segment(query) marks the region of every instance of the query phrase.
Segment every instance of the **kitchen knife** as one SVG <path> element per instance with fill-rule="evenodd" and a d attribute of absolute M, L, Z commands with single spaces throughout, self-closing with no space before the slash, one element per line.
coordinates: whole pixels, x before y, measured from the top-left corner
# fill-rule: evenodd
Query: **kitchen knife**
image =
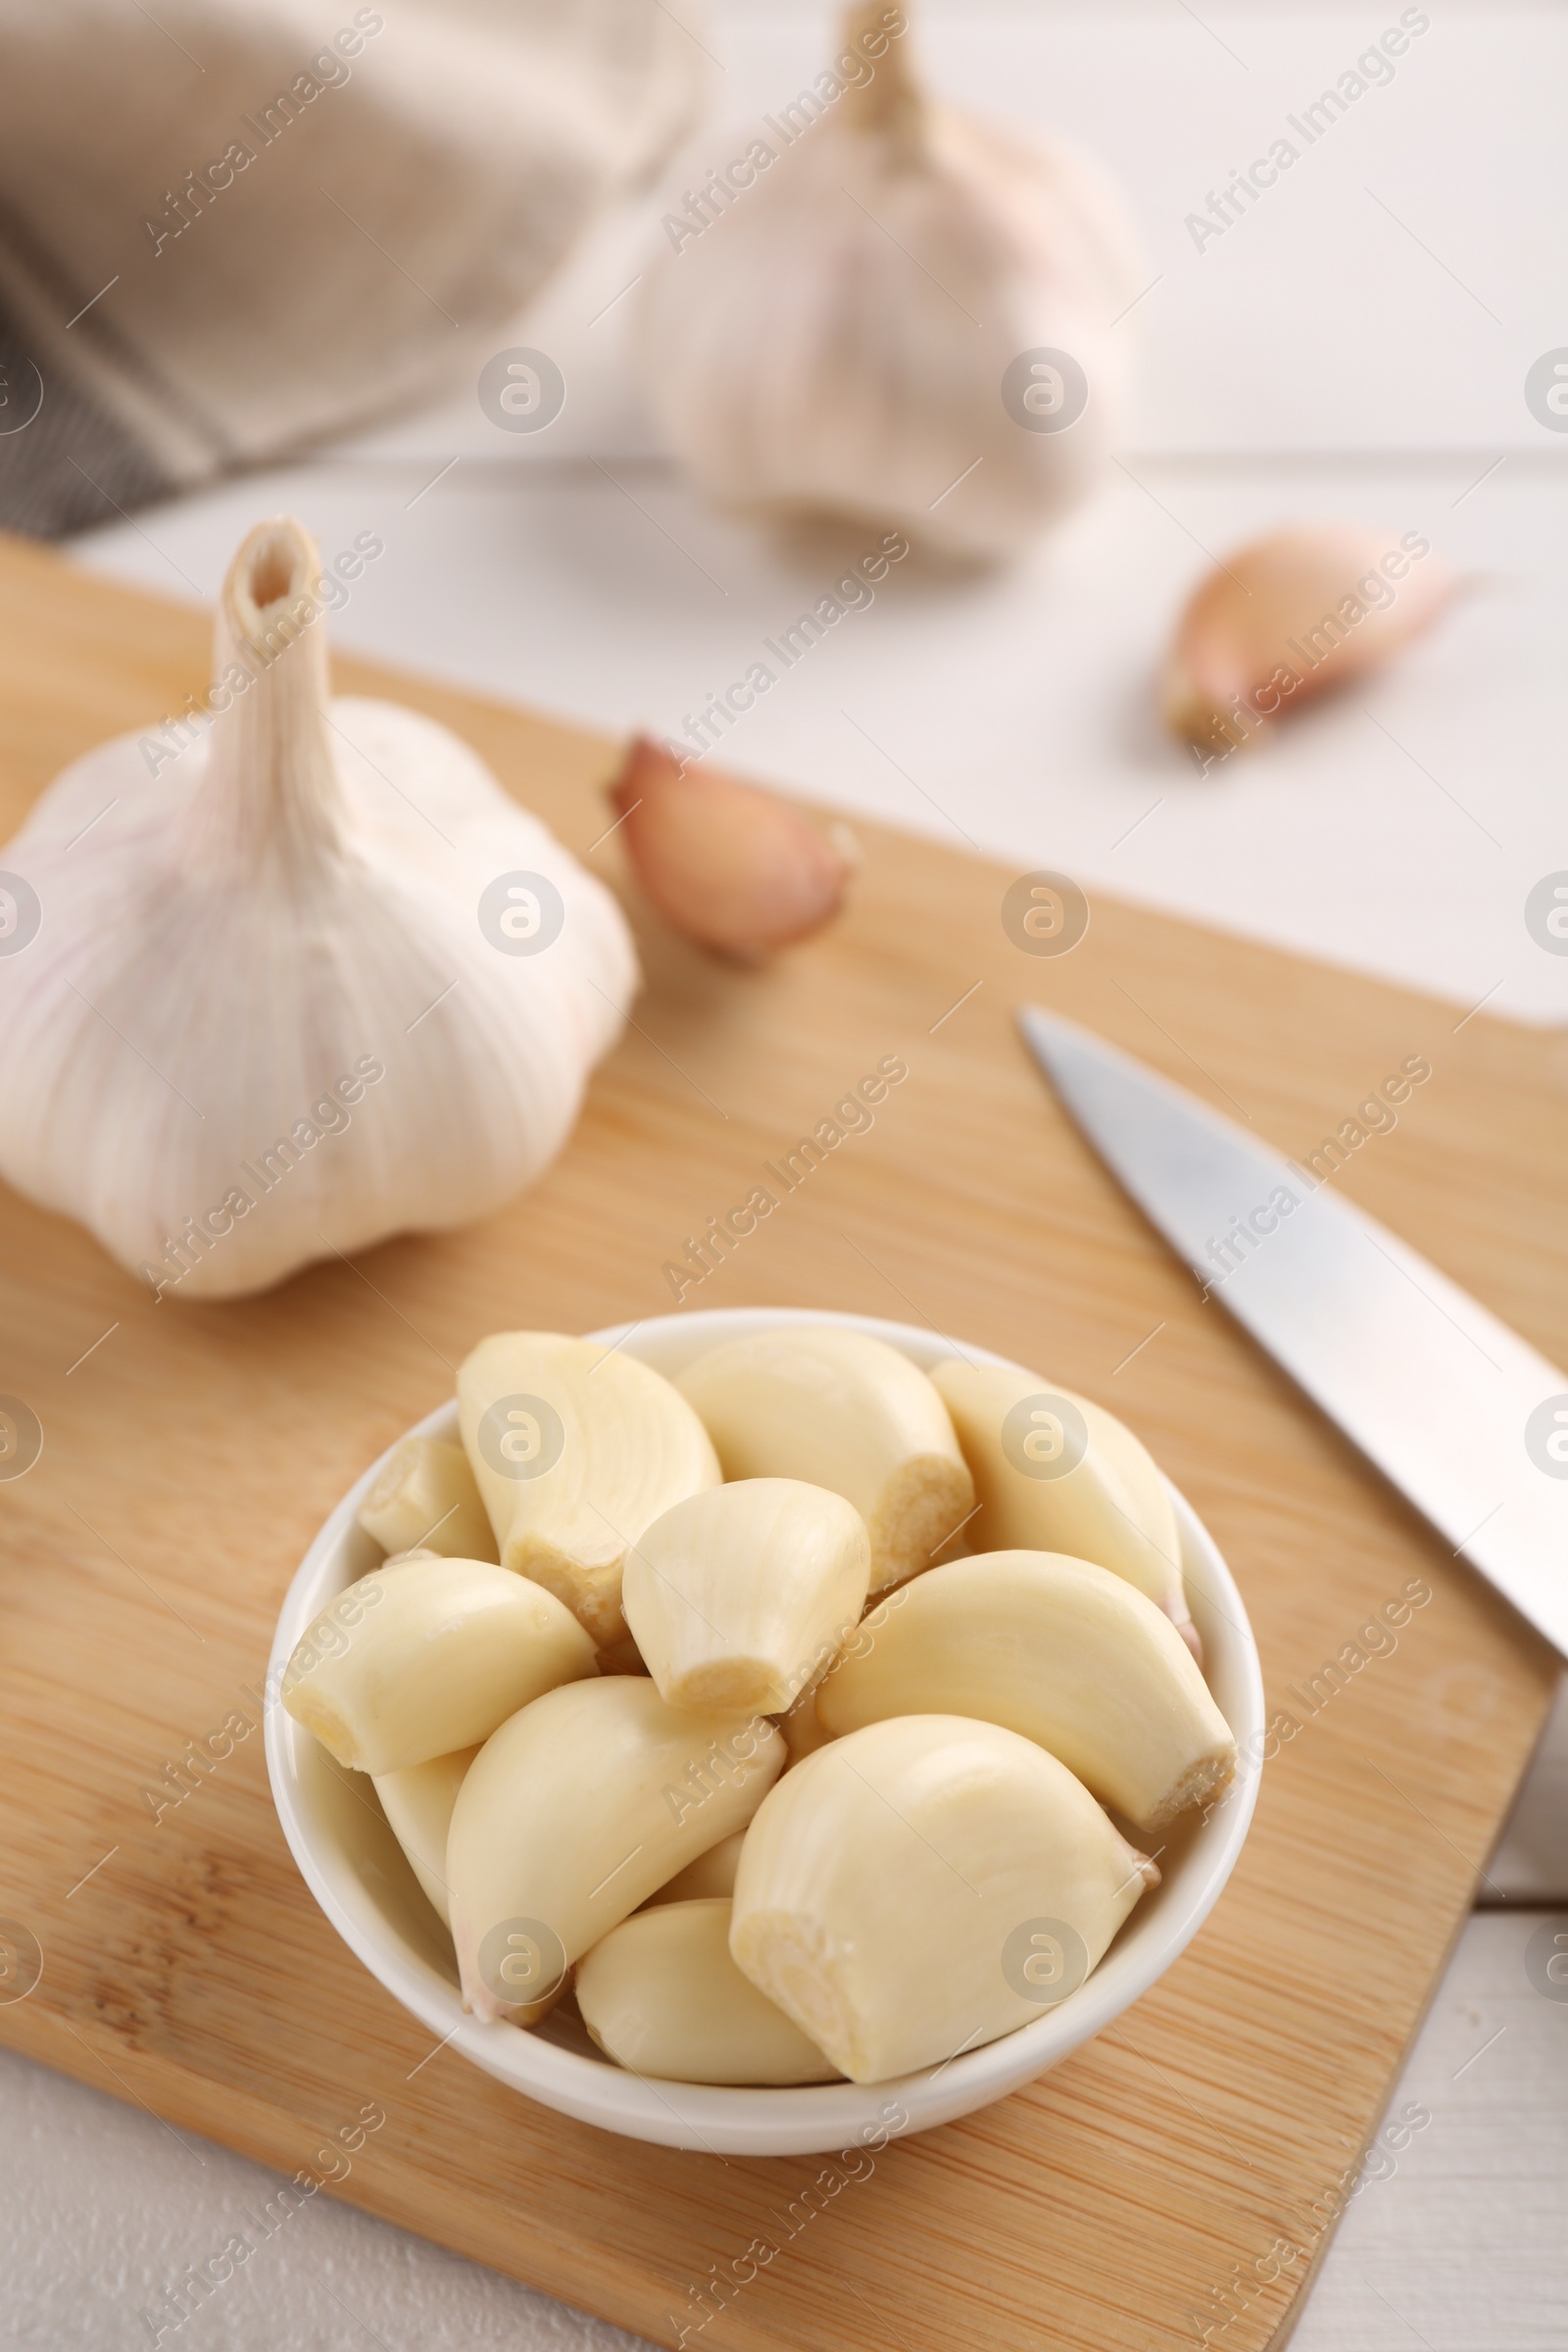
<path fill-rule="evenodd" d="M 1333 1192 L 1330 1181 L 1271 1151 L 1191 1095 L 1079 1025 L 1036 1007 L 1018 1008 L 1023 1038 L 1077 1124 L 1145 1213 L 1204 1286 L 1429 1520 L 1566 1658 L 1568 1654 L 1568 1377 L 1384 1226 Z"/>

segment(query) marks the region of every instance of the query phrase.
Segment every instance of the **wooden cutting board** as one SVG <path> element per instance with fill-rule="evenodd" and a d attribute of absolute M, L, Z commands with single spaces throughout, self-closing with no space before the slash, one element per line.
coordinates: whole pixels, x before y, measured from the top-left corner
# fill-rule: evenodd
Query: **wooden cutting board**
<path fill-rule="evenodd" d="M 564 1156 L 535 1192 L 482 1226 L 333 1260 L 248 1303 L 158 1305 L 79 1230 L 0 1192 L 1 1386 L 39 1415 L 43 1456 L 0 1494 L 0 1912 L 42 1949 L 36 1988 L 0 2006 L 0 2035 L 35 2057 L 292 2173 L 371 2101 L 386 2111 L 336 2193 L 663 2343 L 908 2352 L 1144 2352 L 1222 2336 L 1228 2352 L 1278 2341 L 1368 2143 L 1544 1716 L 1554 1663 L 1196 1288 L 1094 1161 L 1024 1058 L 1008 1016 L 1028 997 L 1084 1019 L 1297 1155 L 1308 1152 L 1411 1054 L 1434 1074 L 1336 1180 L 1558 1361 L 1568 1360 L 1568 1046 L 1095 896 L 1088 937 L 1060 958 L 1022 954 L 999 919 L 1011 872 L 865 825 L 866 867 L 847 920 L 764 973 L 720 969 L 633 906 L 649 986 Z M 1178 1965 L 1125 2019 L 1041 2082 L 979 2116 L 858 2161 L 726 2161 L 623 2142 L 531 2105 L 444 2051 L 353 1961 L 302 1886 L 275 1822 L 255 1731 L 156 1820 L 143 1792 L 232 1715 L 253 1719 L 275 1609 L 314 1529 L 366 1462 L 449 1392 L 454 1364 L 484 1331 L 513 1324 L 581 1329 L 671 1308 L 665 1264 L 886 1054 L 909 1077 L 686 1303 L 799 1302 L 924 1320 L 1029 1362 L 1122 1412 L 1189 1494 L 1233 1563 L 1258 1634 L 1270 1701 L 1300 1724 L 1265 1771 L 1252 1838 L 1215 1915 Z M 47 553 L 0 547 L 0 821 L 7 836 L 58 766 L 92 743 L 174 710 L 207 676 L 204 617 L 77 574 Z M 343 662 L 341 684 L 405 700 L 460 730 L 577 850 L 604 831 L 607 744 L 518 711 Z M 1389 1653 L 1308 1687 L 1412 1577 L 1432 1589 Z M 592 862 L 617 875 L 613 837 Z"/>

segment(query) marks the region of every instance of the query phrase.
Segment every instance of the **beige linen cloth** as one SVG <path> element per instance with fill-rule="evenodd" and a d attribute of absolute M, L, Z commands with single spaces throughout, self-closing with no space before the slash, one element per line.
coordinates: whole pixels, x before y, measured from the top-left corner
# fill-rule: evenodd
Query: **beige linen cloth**
<path fill-rule="evenodd" d="M 497 338 L 611 195 L 651 175 L 691 123 L 706 60 L 688 0 L 0 0 L 0 525 L 47 537 L 89 525 L 221 472 L 305 446 L 475 374 Z"/>

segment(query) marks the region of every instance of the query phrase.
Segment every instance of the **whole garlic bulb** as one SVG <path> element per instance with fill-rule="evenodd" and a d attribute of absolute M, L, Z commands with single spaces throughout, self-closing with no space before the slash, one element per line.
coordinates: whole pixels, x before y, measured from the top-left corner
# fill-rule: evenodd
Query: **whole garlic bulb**
<path fill-rule="evenodd" d="M 174 754 L 167 737 L 119 737 L 67 768 L 0 858 L 24 905 L 0 966 L 0 1173 L 36 1201 L 77 1217 L 159 1296 L 220 1298 L 254 1291 L 331 1251 L 362 1248 L 403 1229 L 444 1229 L 492 1210 L 538 1175 L 568 1135 L 592 1065 L 616 1038 L 639 977 L 628 931 L 615 902 L 449 731 L 409 710 L 364 699 L 329 702 L 318 551 L 299 522 L 282 517 L 253 529 L 233 561 L 218 606 L 212 725 Z"/>
<path fill-rule="evenodd" d="M 1092 486 L 1119 423 L 1120 350 L 1111 324 L 1138 290 L 1137 264 L 1117 201 L 1089 164 L 926 99 L 912 77 L 903 8 L 870 4 L 848 10 L 836 66 L 752 135 L 736 133 L 730 160 L 667 214 L 644 273 L 636 324 L 641 367 L 661 427 L 693 480 L 719 503 L 780 514 L 829 513 L 896 524 L 913 540 L 969 559 L 1008 555 Z"/>

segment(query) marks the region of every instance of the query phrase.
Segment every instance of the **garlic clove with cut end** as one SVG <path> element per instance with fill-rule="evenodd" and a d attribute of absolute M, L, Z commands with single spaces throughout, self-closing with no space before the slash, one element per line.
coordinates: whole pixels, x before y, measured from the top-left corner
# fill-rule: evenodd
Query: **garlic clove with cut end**
<path fill-rule="evenodd" d="M 616 903 L 444 726 L 390 703 L 329 699 L 318 555 L 301 524 L 285 516 L 257 526 L 238 551 L 218 605 L 212 710 L 102 746 L 57 778 L 2 858 L 37 894 L 43 920 L 24 953 L 0 957 L 0 1174 L 40 1203 L 77 1216 L 160 1299 L 235 1297 L 273 1284 L 303 1264 L 412 1229 L 442 1230 L 495 1209 L 540 1173 L 570 1132 L 592 1065 L 615 1039 L 638 979 L 630 936 Z"/>
<path fill-rule="evenodd" d="M 569 1607 L 603 1649 L 616 1649 L 629 1634 L 620 1601 L 625 1558 L 651 1522 L 689 1495 L 720 1484 L 720 1468 L 712 1446 L 694 1407 L 657 1371 L 621 1350 L 566 1335 L 518 1332 L 490 1335 L 473 1349 L 458 1370 L 462 1437 L 507 1567 L 536 1581 Z"/>
<path fill-rule="evenodd" d="M 482 2018 L 533 2022 L 557 1997 L 567 1967 L 703 1851 L 749 1823 L 783 1763 L 783 1743 L 772 1725 L 680 1713 L 666 1706 L 650 1680 L 619 1676 L 553 1690 L 517 1713 L 487 1741 L 462 1784 L 446 1848 L 451 1912 L 466 2005 Z"/>
<path fill-rule="evenodd" d="M 401 1440 L 390 1452 L 358 1513 L 361 1526 L 392 1555 L 425 1551 L 443 1556 L 481 1560 L 499 1559 L 494 1536 L 471 1471 L 461 1446 L 426 1437 Z"/>
<path fill-rule="evenodd" d="M 827 1489 L 852 1503 L 865 1522 L 871 1544 L 870 1590 L 873 1593 L 929 1568 L 975 1503 L 974 1487 L 946 1406 L 927 1376 L 896 1348 L 868 1333 L 805 1323 L 724 1343 L 697 1359 L 679 1378 L 680 1391 L 702 1416 L 727 1480 L 783 1479 Z"/>
<path fill-rule="evenodd" d="M 591 2037 L 608 2055 L 640 2076 L 703 2083 L 775 2085 L 831 2081 L 838 2072 L 792 2021 L 740 1972 L 729 1953 L 730 1900 L 722 1897 L 673 1901 L 636 1914 L 616 1927 L 579 1962 L 575 1982 L 576 2000 Z"/>
<path fill-rule="evenodd" d="M 341 1765 L 376 1776 L 398 1772 L 485 1740 L 521 1706 L 563 1683 L 598 1676 L 593 1643 L 567 1608 L 543 1588 L 493 1563 L 419 1555 L 363 1577 L 321 1611 L 292 1651 L 280 1690 L 283 1706 Z"/>
<path fill-rule="evenodd" d="M 825 838 L 791 803 L 715 770 L 683 764 L 647 737 L 636 738 L 610 792 L 633 870 L 646 897 L 674 928 L 699 944 L 740 961 L 756 961 L 818 930 L 839 911 L 854 860 L 837 838 Z"/>
<path fill-rule="evenodd" d="M 973 1480 L 978 1509 L 965 1533 L 973 1552 L 1021 1550 L 1063 1553 L 1098 1564 L 1130 1582 L 1168 1615 L 1200 1667 L 1201 1645 L 1184 1591 L 1179 1531 L 1168 1488 L 1158 1466 L 1130 1429 L 1102 1405 L 1023 1369 L 978 1365 L 953 1358 L 934 1367 L 930 1379 L 947 1406 Z"/>
<path fill-rule="evenodd" d="M 1290 527 L 1236 551 L 1203 577 L 1183 610 L 1165 666 L 1160 692 L 1164 721 L 1181 738 L 1223 754 L 1257 743 L 1271 721 L 1386 662 L 1428 627 L 1456 593 L 1459 578 L 1419 533 L 1396 534 L 1348 522 Z"/>
<path fill-rule="evenodd" d="M 869 1538 L 859 1512 L 837 1493 L 787 1477 L 735 1480 L 680 1501 L 646 1528 L 625 1560 L 622 1600 L 628 1623 L 663 1698 L 676 1707 L 773 1714 L 786 1711 L 804 1687 L 823 1673 L 858 1620 L 866 1598 L 871 1559 Z"/>
<path fill-rule="evenodd" d="M 738 129 L 676 183 L 635 297 L 634 331 L 642 374 L 662 433 L 691 478 L 716 503 L 781 520 L 827 513 L 904 531 L 909 541 L 960 559 L 990 561 L 1012 554 L 1097 484 L 1120 426 L 1126 325 L 1112 326 L 1146 281 L 1119 202 L 1086 160 L 934 102 L 917 86 L 906 28 L 887 37 L 887 12 L 859 8 L 845 19 L 841 60 L 796 110 L 817 119 L 799 136 L 779 117 Z M 743 170 L 722 176 L 710 169 L 725 153 L 743 160 Z"/>
<path fill-rule="evenodd" d="M 1002 1724 L 1051 1750 L 1099 1799 L 1147 1832 L 1214 1794 L 1234 1774 L 1237 1742 L 1170 1618 L 1126 1580 L 1090 1562 L 1057 1553 L 1010 1550 L 978 1555 L 930 1571 L 873 1613 L 815 1693 L 818 1719 L 837 1736 L 898 1714 L 962 1715 Z"/>
<path fill-rule="evenodd" d="M 947 2061 L 1017 2028 L 1081 1984 L 1157 1872 L 1121 1837 L 1101 1807 L 1061 1762 L 1021 1735 L 986 1722 L 924 1714 L 894 1718 L 853 1732 L 795 1766 L 764 1797 L 748 1831 L 734 1889 L 730 1948 L 737 1965 L 853 2082 L 873 2082 Z"/>

